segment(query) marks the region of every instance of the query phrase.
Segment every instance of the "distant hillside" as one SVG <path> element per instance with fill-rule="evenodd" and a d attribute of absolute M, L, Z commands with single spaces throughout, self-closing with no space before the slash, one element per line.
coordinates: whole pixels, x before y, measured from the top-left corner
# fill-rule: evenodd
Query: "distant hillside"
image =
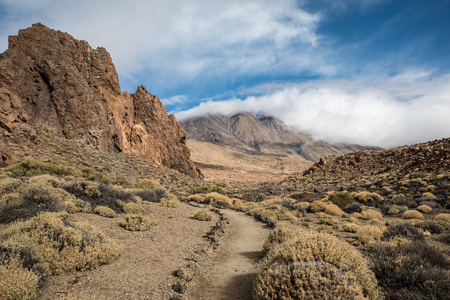
<path fill-rule="evenodd" d="M 409 174 L 417 169 L 423 172 L 433 172 L 450 169 L 450 138 L 437 140 L 409 146 L 405 146 L 383 151 L 359 151 L 340 156 L 336 156 L 328 157 L 317 162 L 303 174 L 315 177 L 320 177 L 324 176 L 331 177 L 348 178 L 353 176 L 372 175 L 380 173 L 395 172 L 400 175 Z"/>
<path fill-rule="evenodd" d="M 323 157 L 336 154 L 343 154 L 360 150 L 380 150 L 380 148 L 367 147 L 358 145 L 346 144 L 331 144 L 319 141 L 312 141 L 311 137 L 285 125 L 281 120 L 268 116 L 256 116 L 246 113 L 240 113 L 233 115 L 210 115 L 193 118 L 180 122 L 180 124 L 185 130 L 187 134 L 187 138 L 207 142 L 241 151 L 250 154 L 264 154 L 288 156 L 303 160 L 315 161 Z"/>

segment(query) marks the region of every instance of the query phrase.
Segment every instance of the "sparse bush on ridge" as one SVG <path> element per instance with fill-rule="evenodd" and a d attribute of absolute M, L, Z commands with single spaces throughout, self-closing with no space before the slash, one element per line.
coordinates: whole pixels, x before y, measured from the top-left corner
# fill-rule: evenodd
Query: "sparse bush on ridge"
<path fill-rule="evenodd" d="M 73 171 L 64 166 L 57 163 L 52 162 L 46 163 L 41 161 L 33 160 L 25 160 L 13 165 L 6 168 L 5 167 L 5 171 L 10 172 L 17 176 L 35 176 L 45 174 L 56 175 L 60 176 L 69 175 L 74 175 Z"/>

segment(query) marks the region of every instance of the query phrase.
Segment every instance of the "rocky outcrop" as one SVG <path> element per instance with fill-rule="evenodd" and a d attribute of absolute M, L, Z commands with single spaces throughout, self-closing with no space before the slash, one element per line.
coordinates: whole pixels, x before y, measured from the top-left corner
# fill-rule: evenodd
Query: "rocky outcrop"
<path fill-rule="evenodd" d="M 303 174 L 315 177 L 340 178 L 348 178 L 365 175 L 367 176 L 396 171 L 397 174 L 405 175 L 417 170 L 425 172 L 433 172 L 446 170 L 450 170 L 450 138 L 447 138 L 409 146 L 405 146 L 383 151 L 360 151 L 338 156 L 330 156 L 317 162 Z"/>
<path fill-rule="evenodd" d="M 50 29 L 42 24 L 34 24 L 31 28 L 20 30 L 18 35 L 9 37 L 9 49 L 0 55 L 0 127 L 12 134 L 20 142 L 38 142 L 39 132 L 44 131 L 68 139 L 80 140 L 102 151 L 114 151 L 132 153 L 143 155 L 158 163 L 195 177 L 199 177 L 199 172 L 190 160 L 190 154 L 185 142 L 186 135 L 173 115 L 169 116 L 164 106 L 157 97 L 152 95 L 142 86 L 133 94 L 121 91 L 115 67 L 109 54 L 104 48 L 92 49 L 86 41 L 78 41 L 68 34 Z"/>

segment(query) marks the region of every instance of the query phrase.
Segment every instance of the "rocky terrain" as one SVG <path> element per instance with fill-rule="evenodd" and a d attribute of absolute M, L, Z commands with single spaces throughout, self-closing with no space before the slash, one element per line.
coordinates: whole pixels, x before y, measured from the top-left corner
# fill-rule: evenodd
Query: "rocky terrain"
<path fill-rule="evenodd" d="M 256 116 L 246 113 L 239 113 L 234 115 L 210 115 L 183 120 L 180 124 L 186 130 L 187 138 L 195 140 L 207 142 L 236 150 L 249 154 L 263 154 L 285 156 L 303 160 L 315 161 L 326 156 L 336 154 L 343 154 L 354 151 L 361 150 L 380 150 L 380 148 L 346 144 L 331 144 L 319 141 L 314 141 L 307 135 L 285 125 L 282 121 L 270 116 Z"/>
<path fill-rule="evenodd" d="M 173 115 L 168 115 L 164 106 L 157 97 L 152 95 L 142 86 L 133 94 L 121 91 L 117 74 L 109 54 L 104 48 L 92 49 L 86 41 L 78 41 L 68 34 L 50 29 L 42 24 L 35 24 L 28 29 L 20 30 L 18 35 L 9 37 L 9 49 L 0 55 L 0 127 L 3 135 L 13 136 L 15 142 L 21 144 L 38 144 L 42 132 L 70 140 L 76 140 L 105 152 L 135 153 L 144 156 L 157 163 L 180 171 L 193 177 L 199 177 L 200 173 L 189 159 L 190 153 L 185 142 L 185 133 Z M 5 151 L 2 159 L 4 164 L 11 160 Z"/>

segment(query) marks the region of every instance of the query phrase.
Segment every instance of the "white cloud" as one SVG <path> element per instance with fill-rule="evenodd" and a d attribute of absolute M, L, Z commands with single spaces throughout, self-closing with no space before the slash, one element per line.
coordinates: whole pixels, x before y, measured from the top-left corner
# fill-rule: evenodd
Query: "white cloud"
<path fill-rule="evenodd" d="M 1 47 L 6 48 L 7 35 L 16 34 L 20 28 L 25 28 L 36 22 L 41 22 L 53 28 L 68 32 L 77 38 L 89 41 L 93 47 L 103 46 L 110 52 L 121 77 L 131 81 L 137 73 L 151 71 L 159 76 L 152 78 L 154 84 L 169 84 L 174 81 L 184 83 L 192 81 L 200 76 L 220 77 L 229 74 L 238 75 L 271 74 L 289 71 L 293 72 L 332 73 L 334 69 L 325 62 L 323 54 L 319 51 L 320 39 L 315 30 L 320 20 L 320 15 L 307 12 L 298 7 L 296 0 L 245 0 L 212 1 L 208 0 L 187 1 L 181 0 L 154 0 L 150 1 L 138 0 L 123 1 L 113 0 L 84 0 L 72 1 L 50 0 L 0 0 L 7 14 L 0 22 L 1 27 L 0 31 Z"/>
<path fill-rule="evenodd" d="M 342 80 L 327 81 L 323 80 L 312 82 L 291 84 L 265 95 L 225 101 L 210 101 L 202 103 L 197 107 L 187 111 L 176 113 L 177 119 L 182 120 L 196 116 L 219 113 L 230 114 L 240 112 L 263 113 L 274 116 L 282 120 L 287 124 L 301 131 L 311 134 L 314 139 L 332 142 L 345 142 L 379 146 L 387 148 L 407 144 L 411 144 L 450 136 L 450 79 L 450 75 L 443 76 L 437 79 L 432 80 L 428 78 L 424 79 L 424 72 L 416 72 L 416 77 L 411 74 L 403 74 L 393 78 L 386 78 L 382 79 L 353 82 Z"/>

